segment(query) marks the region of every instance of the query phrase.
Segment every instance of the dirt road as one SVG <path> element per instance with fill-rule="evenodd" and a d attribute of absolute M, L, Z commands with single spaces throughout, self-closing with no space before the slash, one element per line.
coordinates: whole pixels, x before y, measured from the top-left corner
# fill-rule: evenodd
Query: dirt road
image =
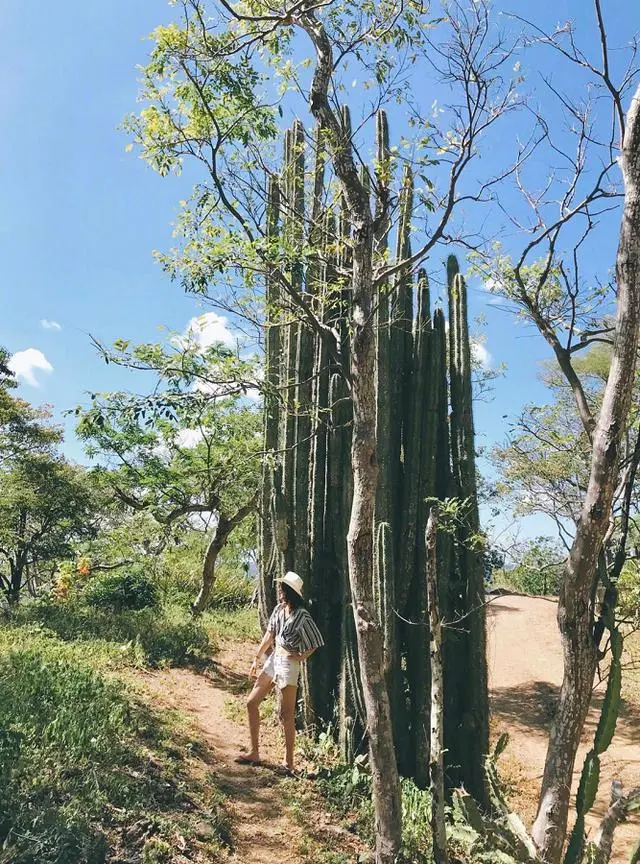
<path fill-rule="evenodd" d="M 513 799 L 514 806 L 522 812 L 530 824 L 535 815 L 536 797 L 543 771 L 549 726 L 562 677 L 562 656 L 556 620 L 556 602 L 550 599 L 508 595 L 496 598 L 488 607 L 488 642 L 489 676 L 494 733 L 508 731 L 512 737 L 507 756 L 507 767 L 518 783 L 520 791 Z M 597 804 L 587 823 L 593 828 L 607 807 L 612 779 L 620 779 L 627 790 L 640 784 L 640 714 L 638 708 L 623 702 L 613 743 L 603 757 Z M 632 844 L 640 834 L 640 817 L 618 828 L 612 863 L 621 864 L 628 862 Z M 592 745 L 603 696 L 603 686 L 596 690 L 577 761 L 574 785 L 575 790 L 585 754 Z"/>

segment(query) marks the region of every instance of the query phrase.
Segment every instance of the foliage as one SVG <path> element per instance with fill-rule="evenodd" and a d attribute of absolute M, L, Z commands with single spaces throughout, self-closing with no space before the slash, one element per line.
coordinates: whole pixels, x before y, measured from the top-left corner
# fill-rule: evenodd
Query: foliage
<path fill-rule="evenodd" d="M 124 572 L 114 572 L 101 575 L 91 580 L 84 592 L 85 599 L 88 604 L 99 609 L 108 609 L 116 611 L 131 610 L 138 610 L 146 608 L 155 608 L 158 604 L 158 594 L 156 586 L 142 570 L 131 568 Z"/>
<path fill-rule="evenodd" d="M 515 558 L 515 564 L 507 569 L 500 569 L 493 574 L 492 582 L 496 585 L 527 594 L 538 595 L 557 595 L 559 588 L 566 551 L 559 547 L 557 542 L 547 537 L 541 536 L 520 544 L 509 554 L 513 562 Z"/>
<path fill-rule="evenodd" d="M 83 413 L 78 424 L 78 435 L 86 442 L 88 455 L 102 458 L 103 466 L 94 470 L 100 479 L 113 489 L 122 503 L 139 510 L 148 510 L 160 524 L 171 524 L 195 514 L 206 515 L 216 511 L 227 512 L 248 499 L 255 490 L 259 474 L 260 416 L 255 406 L 230 397 L 213 399 L 205 394 L 193 394 L 171 409 L 145 409 L 144 399 L 114 392 L 96 399 L 93 406 Z"/>
<path fill-rule="evenodd" d="M 255 545 L 255 525 L 250 518 L 231 535 L 229 542 L 221 551 L 216 568 L 216 578 L 209 605 L 209 609 L 235 609 L 247 605 L 250 601 L 255 589 L 255 583 L 247 574 L 251 547 Z M 204 531 L 190 530 L 181 535 L 179 543 L 169 545 L 159 557 L 156 567 L 156 581 L 164 598 L 187 604 L 198 590 L 202 576 L 202 561 L 208 542 L 208 535 Z"/>
<path fill-rule="evenodd" d="M 590 450 L 589 440 L 576 411 L 572 396 L 566 385 L 552 367 L 546 366 L 543 379 L 552 400 L 548 405 L 528 405 L 510 429 L 508 444 L 494 449 L 493 460 L 502 478 L 500 493 L 513 493 L 518 514 L 542 512 L 554 519 L 574 521 L 578 518 L 581 495 L 588 479 Z M 600 376 L 602 372 L 602 349 L 591 349 L 576 365 L 583 378 L 585 388 L 594 411 L 598 410 L 604 382 Z"/>
<path fill-rule="evenodd" d="M 622 571 L 618 584 L 619 614 L 621 619 L 629 622 L 637 628 L 640 627 L 640 568 L 636 560 L 627 561 Z"/>
<path fill-rule="evenodd" d="M 45 410 L 34 409 L 22 400 L 15 399 L 3 390 L 0 408 L 0 480 L 3 492 L 0 502 L 0 554 L 4 565 L 0 571 L 0 585 L 10 600 L 15 601 L 19 599 L 25 577 L 35 578 L 39 568 L 58 558 L 71 554 L 74 541 L 91 535 L 95 530 L 95 516 L 99 503 L 85 471 L 66 462 L 56 450 L 61 440 L 60 431 L 49 423 L 50 414 Z"/>
<path fill-rule="evenodd" d="M 149 396 L 134 396 L 122 392 L 93 394 L 91 408 L 76 408 L 78 434 L 85 443 L 87 453 L 101 461 L 93 472 L 96 481 L 110 489 L 126 519 L 132 514 L 150 514 L 157 525 L 156 538 L 150 542 L 159 552 L 186 537 L 195 538 L 194 528 L 209 532 L 208 543 L 202 543 L 197 605 L 199 613 L 204 609 L 215 581 L 217 557 L 232 535 L 253 514 L 261 470 L 261 415 L 256 401 L 246 398 L 246 376 L 257 373 L 255 360 L 242 360 L 220 344 L 205 347 L 189 332 L 184 336 L 174 336 L 168 345 L 140 345 L 130 349 L 127 342 L 119 339 L 111 352 L 102 349 L 104 357 L 128 368 L 145 369 L 153 374 L 156 386 Z M 238 581 L 232 594 L 241 598 L 241 585 Z"/>
<path fill-rule="evenodd" d="M 98 864 L 126 849 L 128 862 L 142 862 L 151 844 L 164 844 L 171 854 L 166 861 L 175 861 L 177 834 L 188 838 L 182 847 L 182 861 L 196 861 L 205 847 L 195 840 L 195 817 L 205 805 L 218 810 L 213 794 L 182 776 L 180 767 L 171 754 L 171 735 L 157 717 L 131 698 L 120 684 L 105 680 L 84 661 L 59 650 L 55 640 L 38 640 L 32 645 L 0 653 L 0 823 L 0 862 L 15 864 Z M 222 837 L 214 834 L 208 849 L 214 853 Z"/>

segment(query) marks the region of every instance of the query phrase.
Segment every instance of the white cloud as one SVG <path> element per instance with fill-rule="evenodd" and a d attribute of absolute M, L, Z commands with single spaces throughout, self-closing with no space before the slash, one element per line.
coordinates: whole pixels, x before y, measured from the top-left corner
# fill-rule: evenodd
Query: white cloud
<path fill-rule="evenodd" d="M 176 443 L 179 447 L 190 448 L 194 447 L 204 438 L 200 429 L 180 429 L 176 437 Z"/>
<path fill-rule="evenodd" d="M 208 312 L 200 316 L 195 317 L 190 320 L 183 335 L 175 339 L 180 348 L 193 347 L 204 350 L 216 344 L 221 344 L 229 347 L 236 344 L 237 338 L 229 328 L 227 318 L 212 312 Z"/>
<path fill-rule="evenodd" d="M 41 351 L 34 348 L 29 348 L 22 351 L 16 352 L 8 362 L 8 366 L 11 370 L 18 378 L 22 378 L 26 383 L 34 387 L 40 387 L 39 383 L 35 376 L 35 370 L 41 370 L 46 373 L 53 373 L 53 367 Z"/>
<path fill-rule="evenodd" d="M 505 291 L 505 287 L 503 283 L 499 280 L 493 277 L 489 277 L 483 282 L 483 287 L 485 291 L 495 294 L 496 293 Z"/>
<path fill-rule="evenodd" d="M 59 331 L 63 328 L 61 326 L 56 320 L 42 319 L 41 318 L 40 323 L 42 328 L 46 330 L 50 330 Z"/>
<path fill-rule="evenodd" d="M 485 345 L 478 341 L 471 341 L 471 353 L 474 360 L 481 365 L 483 369 L 487 370 L 491 368 L 492 358 L 490 352 L 486 349 Z"/>
<path fill-rule="evenodd" d="M 489 305 L 498 306 L 505 304 L 506 302 L 504 294 L 505 289 L 502 283 L 498 280 L 492 277 L 488 277 L 482 284 L 483 292 L 492 296 L 484 298 L 484 302 Z"/>

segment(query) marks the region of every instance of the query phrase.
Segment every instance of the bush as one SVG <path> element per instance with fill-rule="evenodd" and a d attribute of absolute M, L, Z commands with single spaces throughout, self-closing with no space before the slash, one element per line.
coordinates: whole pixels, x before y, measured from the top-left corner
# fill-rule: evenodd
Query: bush
<path fill-rule="evenodd" d="M 233 610 L 249 605 L 256 586 L 255 581 L 248 578 L 244 572 L 233 568 L 222 567 L 218 568 L 210 602 L 210 608 Z"/>
<path fill-rule="evenodd" d="M 127 572 L 112 572 L 92 579 L 85 588 L 84 595 L 86 601 L 89 605 L 102 609 L 111 609 L 115 611 L 130 610 L 138 610 L 155 607 L 158 603 L 158 594 L 155 584 L 140 570 L 131 570 Z"/>

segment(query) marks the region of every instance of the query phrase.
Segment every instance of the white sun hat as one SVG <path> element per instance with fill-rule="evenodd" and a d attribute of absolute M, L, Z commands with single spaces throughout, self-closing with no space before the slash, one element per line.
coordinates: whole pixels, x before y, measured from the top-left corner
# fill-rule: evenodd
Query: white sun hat
<path fill-rule="evenodd" d="M 283 577 L 276 579 L 276 582 L 281 582 L 286 584 L 302 597 L 303 597 L 303 581 L 299 575 L 289 570 Z"/>

